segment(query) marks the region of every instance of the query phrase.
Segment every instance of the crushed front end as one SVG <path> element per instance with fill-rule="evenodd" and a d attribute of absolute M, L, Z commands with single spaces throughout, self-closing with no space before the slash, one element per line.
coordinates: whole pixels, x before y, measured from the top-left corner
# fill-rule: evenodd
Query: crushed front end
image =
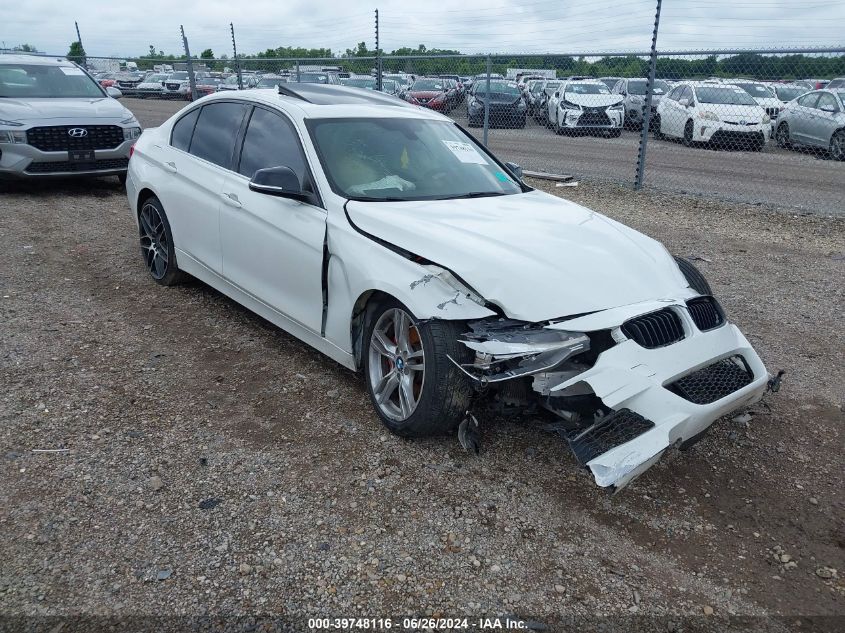
<path fill-rule="evenodd" d="M 770 378 L 761 360 L 737 327 L 728 323 L 718 302 L 711 296 L 696 296 L 686 299 L 652 301 L 539 324 L 492 318 L 473 322 L 461 341 L 476 355 L 472 363 L 457 364 L 481 392 L 491 394 L 491 399 L 503 406 L 524 406 L 526 400 L 557 415 L 553 427 L 567 440 L 579 462 L 591 470 L 598 485 L 620 489 L 656 462 L 667 449 L 693 443 L 717 418 L 761 399 Z"/>

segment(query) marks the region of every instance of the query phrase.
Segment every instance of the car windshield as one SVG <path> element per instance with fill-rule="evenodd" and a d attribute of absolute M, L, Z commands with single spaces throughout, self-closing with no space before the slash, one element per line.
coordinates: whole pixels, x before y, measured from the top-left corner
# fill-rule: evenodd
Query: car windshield
<path fill-rule="evenodd" d="M 365 119 L 313 119 L 307 124 L 325 172 L 335 192 L 343 197 L 360 200 L 389 201 L 430 200 L 493 196 L 518 193 L 522 191 L 520 184 L 501 168 L 475 141 L 450 122 L 417 118 L 369 118 Z"/>
<path fill-rule="evenodd" d="M 259 87 L 270 88 L 275 87 L 280 84 L 286 83 L 285 79 L 281 77 L 263 77 L 258 84 Z"/>
<path fill-rule="evenodd" d="M 772 98 L 772 93 L 769 88 L 761 84 L 745 83 L 738 83 L 735 84 L 747 92 L 753 97 L 758 98 Z"/>
<path fill-rule="evenodd" d="M 841 89 L 839 89 L 834 91 L 835 93 L 839 98 L 841 102 L 845 105 L 845 90 Z"/>
<path fill-rule="evenodd" d="M 778 98 L 782 101 L 790 101 L 807 92 L 807 88 L 803 87 L 777 86 L 774 88 Z"/>
<path fill-rule="evenodd" d="M 756 101 L 744 90 L 738 87 L 711 87 L 698 87 L 695 89 L 698 101 L 702 103 L 736 105 L 757 105 Z"/>
<path fill-rule="evenodd" d="M 148 77 L 143 81 L 147 83 L 156 82 L 160 82 L 165 80 L 167 76 L 163 74 L 155 74 Z"/>
<path fill-rule="evenodd" d="M 59 66 L 36 64 L 0 64 L 0 97 L 19 98 L 104 98 L 104 92 L 95 81 L 79 68 L 74 66 Z"/>
<path fill-rule="evenodd" d="M 498 81 L 490 81 L 490 93 L 495 96 L 496 95 L 508 97 L 515 97 L 520 96 L 521 93 L 518 87 L 515 83 Z M 476 95 L 485 95 L 487 92 L 486 80 L 476 83 Z"/>
<path fill-rule="evenodd" d="M 568 93 L 581 94 L 610 94 L 610 91 L 604 83 L 585 83 L 583 84 L 571 84 L 567 86 L 565 91 Z"/>
<path fill-rule="evenodd" d="M 351 78 L 342 80 L 343 85 L 351 87 L 361 88 L 373 90 L 376 88 L 376 80 L 369 78 Z M 384 80 L 383 83 L 384 86 Z"/>
<path fill-rule="evenodd" d="M 644 96 L 646 93 L 646 80 L 629 80 L 627 92 L 632 95 L 637 95 Z M 661 80 L 655 80 L 653 86 L 653 95 L 662 95 L 668 92 L 670 88 L 666 82 Z"/>
<path fill-rule="evenodd" d="M 187 80 L 189 76 L 187 72 L 175 72 L 170 75 L 168 79 L 170 80 L 177 81 Z"/>
<path fill-rule="evenodd" d="M 445 82 L 442 80 L 436 80 L 422 79 L 414 82 L 411 89 L 413 91 L 439 91 L 445 89 Z"/>
<path fill-rule="evenodd" d="M 382 87 L 383 91 L 389 91 L 391 92 L 397 90 L 397 85 L 395 81 L 382 78 Z"/>

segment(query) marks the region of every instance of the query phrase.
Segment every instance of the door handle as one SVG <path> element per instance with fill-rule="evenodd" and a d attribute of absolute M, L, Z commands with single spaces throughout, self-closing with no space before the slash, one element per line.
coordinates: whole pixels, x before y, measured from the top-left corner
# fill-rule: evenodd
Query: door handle
<path fill-rule="evenodd" d="M 166 170 L 174 173 L 178 171 L 176 165 L 173 161 L 169 161 L 164 164 L 164 166 Z"/>
<path fill-rule="evenodd" d="M 222 193 L 221 195 L 225 203 L 230 206 L 238 209 L 242 208 L 242 205 L 238 199 L 237 195 L 233 193 Z"/>

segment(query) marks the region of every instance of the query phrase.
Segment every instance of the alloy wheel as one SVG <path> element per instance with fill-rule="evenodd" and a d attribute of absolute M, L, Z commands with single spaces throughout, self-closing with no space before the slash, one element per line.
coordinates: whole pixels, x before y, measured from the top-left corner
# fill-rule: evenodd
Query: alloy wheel
<path fill-rule="evenodd" d="M 777 145 L 783 148 L 788 147 L 789 143 L 789 131 L 788 126 L 785 122 L 777 128 L 776 133 L 776 139 Z"/>
<path fill-rule="evenodd" d="M 369 379 L 374 399 L 381 412 L 387 417 L 393 420 L 402 421 L 411 416 L 419 404 L 424 384 L 425 374 L 425 357 L 421 337 L 416 325 L 410 315 L 400 308 L 393 308 L 384 312 L 377 321 L 370 337 L 369 352 Z"/>
<path fill-rule="evenodd" d="M 154 204 L 146 203 L 142 208 L 139 219 L 140 246 L 145 263 L 150 273 L 158 281 L 166 275 L 168 268 L 168 256 L 169 248 L 164 220 Z"/>

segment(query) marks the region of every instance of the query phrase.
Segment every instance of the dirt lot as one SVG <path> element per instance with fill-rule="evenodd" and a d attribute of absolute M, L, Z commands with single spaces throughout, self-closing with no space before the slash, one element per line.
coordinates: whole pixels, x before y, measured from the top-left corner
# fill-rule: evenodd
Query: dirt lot
<path fill-rule="evenodd" d="M 786 369 L 783 389 L 753 409 L 750 422 L 722 419 L 691 452 L 671 455 L 616 497 L 599 490 L 562 443 L 527 418 L 484 426 L 482 455 L 467 455 L 454 439 L 403 441 L 384 432 L 370 408 L 362 380 L 198 282 L 168 290 L 149 281 L 142 265 L 125 197 L 115 181 L 30 186 L 1 195 L 0 208 L 0 396 L 0 611 L 7 616 L 271 614 L 304 631 L 307 616 L 514 615 L 533 618 L 557 632 L 569 616 L 617 625 L 625 615 L 626 630 L 681 630 L 709 626 L 724 631 L 723 616 L 752 616 L 745 624 L 780 630 L 841 629 L 845 616 L 845 501 L 843 497 L 843 289 L 845 222 L 603 187 L 548 188 L 663 240 L 674 253 L 697 257 L 729 314 L 756 346 L 770 370 Z M 38 453 L 32 449 L 70 449 L 66 452 Z"/>

